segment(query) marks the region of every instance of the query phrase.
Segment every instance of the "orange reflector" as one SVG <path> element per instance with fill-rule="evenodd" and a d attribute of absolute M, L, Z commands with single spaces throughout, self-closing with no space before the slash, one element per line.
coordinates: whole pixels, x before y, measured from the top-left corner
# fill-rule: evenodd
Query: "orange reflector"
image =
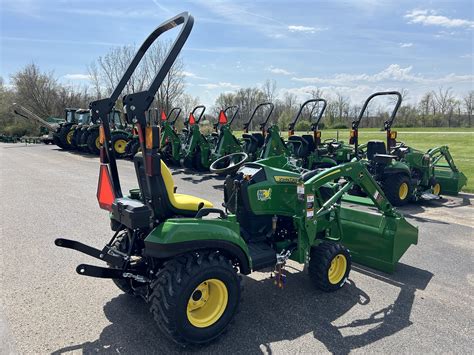
<path fill-rule="evenodd" d="M 99 128 L 99 141 L 101 145 L 104 145 L 105 139 L 105 134 L 104 129 L 102 125 L 100 125 Z"/>
<path fill-rule="evenodd" d="M 228 121 L 226 116 L 224 112 L 224 111 L 221 110 L 219 114 L 219 116 L 218 123 L 222 125 L 227 123 Z"/>
<path fill-rule="evenodd" d="M 390 138 L 392 139 L 396 139 L 397 137 L 397 132 L 395 131 L 391 131 L 390 134 Z"/>
<path fill-rule="evenodd" d="M 357 136 L 357 132 L 355 130 L 351 130 L 350 133 L 350 137 L 352 138 Z"/>
<path fill-rule="evenodd" d="M 99 183 L 98 181 L 97 197 L 99 204 L 100 208 L 110 211 L 112 211 L 112 204 L 115 200 L 115 196 L 112 183 L 107 165 L 103 164 L 100 166 Z"/>
<path fill-rule="evenodd" d="M 166 114 L 162 109 L 161 114 L 161 119 L 162 121 L 166 121 L 167 119 Z"/>
<path fill-rule="evenodd" d="M 194 125 L 196 122 L 194 115 L 191 113 L 189 117 L 188 123 L 191 125 Z"/>
<path fill-rule="evenodd" d="M 146 127 L 145 130 L 145 138 L 146 148 L 148 149 L 152 149 L 153 147 L 153 131 L 152 127 Z"/>
<path fill-rule="evenodd" d="M 315 131 L 315 136 L 314 134 L 315 138 L 320 138 L 321 136 L 321 131 Z"/>
<path fill-rule="evenodd" d="M 293 130 L 289 130 L 288 132 L 288 136 L 293 136 L 294 135 L 294 131 Z"/>

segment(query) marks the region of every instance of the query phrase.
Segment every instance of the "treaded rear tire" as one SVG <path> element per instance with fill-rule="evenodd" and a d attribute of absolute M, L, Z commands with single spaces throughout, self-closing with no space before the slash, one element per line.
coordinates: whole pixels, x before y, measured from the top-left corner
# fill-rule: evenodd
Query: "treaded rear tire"
<path fill-rule="evenodd" d="M 121 233 L 123 234 L 118 235 L 114 242 L 111 246 L 111 248 L 117 250 L 121 252 L 128 252 L 128 247 L 129 241 L 126 233 Z M 115 285 L 122 291 L 127 294 L 134 295 L 134 291 L 131 285 L 132 280 L 128 278 L 126 279 L 112 279 Z M 112 268 L 111 264 L 108 266 Z"/>
<path fill-rule="evenodd" d="M 96 140 L 99 136 L 99 130 L 97 129 L 95 129 L 89 132 L 87 139 L 87 146 L 91 154 L 99 155 L 100 151 L 97 147 L 96 144 Z"/>
<path fill-rule="evenodd" d="M 383 190 L 386 196 L 390 203 L 394 206 L 402 206 L 406 204 L 411 200 L 413 193 L 413 188 L 410 182 L 409 177 L 403 174 L 396 174 L 394 175 L 388 175 L 383 182 Z M 405 198 L 402 199 L 399 194 L 400 188 L 403 183 L 406 183 L 408 187 L 408 192 Z"/>
<path fill-rule="evenodd" d="M 114 151 L 116 158 L 123 158 L 126 156 L 127 150 L 126 152 L 126 147 L 127 143 L 126 142 L 124 148 L 123 152 L 120 152 L 115 149 L 115 144 L 120 140 L 127 142 L 129 141 L 129 136 L 125 133 L 119 132 L 112 135 L 111 142 L 112 148 Z"/>
<path fill-rule="evenodd" d="M 184 346 L 191 344 L 204 344 L 213 341 L 223 333 L 232 321 L 239 308 L 242 291 L 241 278 L 229 259 L 216 251 L 202 251 L 198 253 L 191 253 L 180 256 L 167 262 L 159 272 L 155 280 L 151 284 L 150 310 L 161 331 L 179 345 Z M 193 326 L 188 319 L 187 310 L 188 301 L 198 285 L 209 279 L 217 279 L 224 283 L 227 290 L 228 298 L 224 312 L 214 323 L 206 327 L 201 328 Z"/>
<path fill-rule="evenodd" d="M 332 242 L 322 242 L 317 246 L 312 248 L 310 254 L 310 259 L 308 267 L 309 276 L 317 288 L 325 292 L 332 292 L 338 290 L 345 284 L 350 272 L 352 259 L 349 250 L 340 244 Z M 332 260 L 339 255 L 343 255 L 346 259 L 347 264 L 343 276 L 339 282 L 335 283 L 331 283 L 328 275 Z"/>

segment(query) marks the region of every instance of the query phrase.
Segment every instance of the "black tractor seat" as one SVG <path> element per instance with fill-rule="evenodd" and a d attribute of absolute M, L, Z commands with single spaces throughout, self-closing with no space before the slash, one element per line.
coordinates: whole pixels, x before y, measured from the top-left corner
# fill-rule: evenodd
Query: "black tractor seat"
<path fill-rule="evenodd" d="M 303 158 L 308 156 L 312 151 L 314 151 L 315 146 L 313 137 L 310 135 L 304 135 L 300 136 L 291 136 L 288 138 L 288 142 L 292 147 L 293 154 L 299 158 Z"/>
<path fill-rule="evenodd" d="M 264 145 L 264 138 L 262 134 L 263 133 L 251 133 L 253 134 L 244 133 L 242 136 L 245 142 L 245 152 L 249 154 L 251 154 L 255 153 L 258 149 Z"/>

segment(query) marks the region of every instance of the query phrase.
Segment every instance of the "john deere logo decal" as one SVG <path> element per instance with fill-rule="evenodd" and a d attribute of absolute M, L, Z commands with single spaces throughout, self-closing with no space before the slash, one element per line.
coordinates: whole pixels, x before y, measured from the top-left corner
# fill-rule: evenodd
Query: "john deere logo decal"
<path fill-rule="evenodd" d="M 257 199 L 260 201 L 266 201 L 271 199 L 271 188 L 267 189 L 261 190 L 257 190 Z"/>
<path fill-rule="evenodd" d="M 277 183 L 287 183 L 296 184 L 299 182 L 299 178 L 298 177 L 286 176 L 275 176 L 274 178 Z"/>

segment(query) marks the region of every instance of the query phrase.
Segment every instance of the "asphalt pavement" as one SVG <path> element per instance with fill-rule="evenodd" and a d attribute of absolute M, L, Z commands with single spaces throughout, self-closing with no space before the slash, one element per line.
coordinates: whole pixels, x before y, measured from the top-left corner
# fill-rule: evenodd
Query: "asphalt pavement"
<path fill-rule="evenodd" d="M 212 353 L 342 353 L 356 352 L 399 353 L 471 353 L 474 335 L 474 276 L 473 259 L 474 195 L 462 194 L 454 198 L 422 202 L 402 209 L 406 217 L 420 229 L 418 245 L 411 247 L 401 260 L 395 273 L 391 275 L 355 266 L 345 287 L 329 295 L 315 289 L 300 265 L 291 262 L 286 287 L 282 290 L 275 287 L 267 272 L 257 272 L 243 279 L 245 289 L 241 312 L 227 333 L 211 345 L 186 351 Z M 99 208 L 96 197 L 99 158 L 65 151 L 53 146 L 13 144 L 0 144 L 1 247 L 0 254 L 0 354 L 17 353 L 112 353 L 116 354 L 173 353 L 182 351 L 159 332 L 145 302 L 121 293 L 110 280 L 88 278 L 76 274 L 75 267 L 81 263 L 94 263 L 93 259 L 76 252 L 55 247 L 53 241 L 59 237 L 74 239 L 101 248 L 111 237 L 108 214 Z M 186 173 L 178 169 L 173 172 L 178 191 L 204 197 L 219 205 L 223 202 L 222 181 L 210 175 Z M 124 191 L 137 185 L 132 163 L 120 160 L 119 167 Z"/>

